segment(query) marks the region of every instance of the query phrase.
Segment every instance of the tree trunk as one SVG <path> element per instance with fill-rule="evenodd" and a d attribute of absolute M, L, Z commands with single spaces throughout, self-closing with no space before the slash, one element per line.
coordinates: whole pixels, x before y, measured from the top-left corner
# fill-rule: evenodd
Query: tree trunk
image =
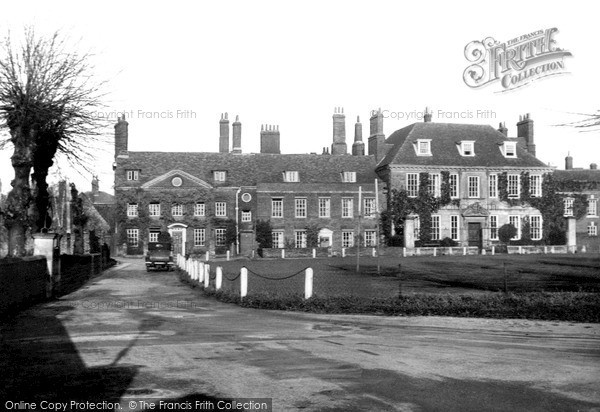
<path fill-rule="evenodd" d="M 15 173 L 15 177 L 11 183 L 13 188 L 7 196 L 5 225 L 9 233 L 9 256 L 17 257 L 25 255 L 25 250 L 26 232 L 29 225 L 29 208 L 31 201 L 31 193 L 29 179 L 33 161 L 34 131 L 24 131 L 21 127 L 17 127 L 11 130 L 11 141 L 14 146 L 14 152 L 11 158 L 11 162 Z"/>

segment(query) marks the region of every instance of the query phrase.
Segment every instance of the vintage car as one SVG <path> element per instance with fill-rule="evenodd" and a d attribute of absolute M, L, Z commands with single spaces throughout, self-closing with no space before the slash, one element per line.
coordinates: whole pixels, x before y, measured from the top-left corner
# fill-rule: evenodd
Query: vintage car
<path fill-rule="evenodd" d="M 157 269 L 169 270 L 173 270 L 174 266 L 171 243 L 163 242 L 148 242 L 148 251 L 146 255 L 145 260 L 146 269 L 148 272 L 152 269 L 159 270 Z"/>

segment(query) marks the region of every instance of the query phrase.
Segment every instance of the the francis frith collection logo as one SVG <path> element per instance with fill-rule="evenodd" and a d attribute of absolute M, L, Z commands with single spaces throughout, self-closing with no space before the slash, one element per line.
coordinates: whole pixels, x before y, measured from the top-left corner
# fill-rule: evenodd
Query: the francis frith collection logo
<path fill-rule="evenodd" d="M 564 57 L 572 56 L 570 52 L 557 47 L 554 37 L 558 30 L 557 28 L 551 28 L 522 35 L 505 42 L 500 42 L 489 36 L 481 41 L 472 41 L 466 45 L 464 53 L 467 60 L 471 63 L 465 70 L 463 74 L 464 81 L 470 88 L 478 88 L 495 83 L 499 83 L 503 91 L 512 90 L 546 77 L 566 73 L 565 68 Z"/>

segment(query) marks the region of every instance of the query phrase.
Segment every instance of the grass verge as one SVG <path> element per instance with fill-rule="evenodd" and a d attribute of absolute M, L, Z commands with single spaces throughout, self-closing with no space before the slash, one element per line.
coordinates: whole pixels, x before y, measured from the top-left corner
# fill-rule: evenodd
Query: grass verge
<path fill-rule="evenodd" d="M 327 297 L 315 296 L 306 300 L 298 295 L 279 295 L 263 293 L 249 295 L 242 299 L 236 294 L 224 291 L 216 291 L 212 288 L 202 289 L 205 295 L 213 296 L 219 301 L 236 304 L 248 308 L 310 312 L 324 314 L 366 314 L 392 316 L 441 316 L 546 320 L 580 322 L 600 323 L 600 294 L 581 292 L 541 292 L 511 293 L 491 292 L 477 295 L 461 294 L 414 294 L 383 298 L 368 298 L 354 295 Z M 179 272 L 180 279 L 193 287 L 203 287 L 199 283 L 190 279 L 183 272 Z"/>

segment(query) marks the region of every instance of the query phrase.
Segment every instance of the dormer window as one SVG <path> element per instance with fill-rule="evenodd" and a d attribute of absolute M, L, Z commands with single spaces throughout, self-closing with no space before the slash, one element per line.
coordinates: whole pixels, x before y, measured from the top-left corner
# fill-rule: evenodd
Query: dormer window
<path fill-rule="evenodd" d="M 129 181 L 135 181 L 139 180 L 139 170 L 131 170 L 131 169 L 126 171 L 126 179 Z"/>
<path fill-rule="evenodd" d="M 352 183 L 356 182 L 356 172 L 343 172 L 342 175 L 342 181 L 346 183 Z"/>
<path fill-rule="evenodd" d="M 284 181 L 287 182 L 299 182 L 299 175 L 298 171 L 285 171 L 284 174 Z"/>
<path fill-rule="evenodd" d="M 225 182 L 226 180 L 226 171 L 213 171 L 214 179 L 215 182 Z"/>
<path fill-rule="evenodd" d="M 462 141 L 460 145 L 460 148 L 462 156 L 475 156 L 474 147 L 474 141 Z"/>
<path fill-rule="evenodd" d="M 515 158 L 517 157 L 516 146 L 516 142 L 504 142 L 504 156 L 508 158 Z"/>
<path fill-rule="evenodd" d="M 418 157 L 419 156 L 430 156 L 432 155 L 431 150 L 431 139 L 418 139 L 416 143 L 416 148 Z"/>

